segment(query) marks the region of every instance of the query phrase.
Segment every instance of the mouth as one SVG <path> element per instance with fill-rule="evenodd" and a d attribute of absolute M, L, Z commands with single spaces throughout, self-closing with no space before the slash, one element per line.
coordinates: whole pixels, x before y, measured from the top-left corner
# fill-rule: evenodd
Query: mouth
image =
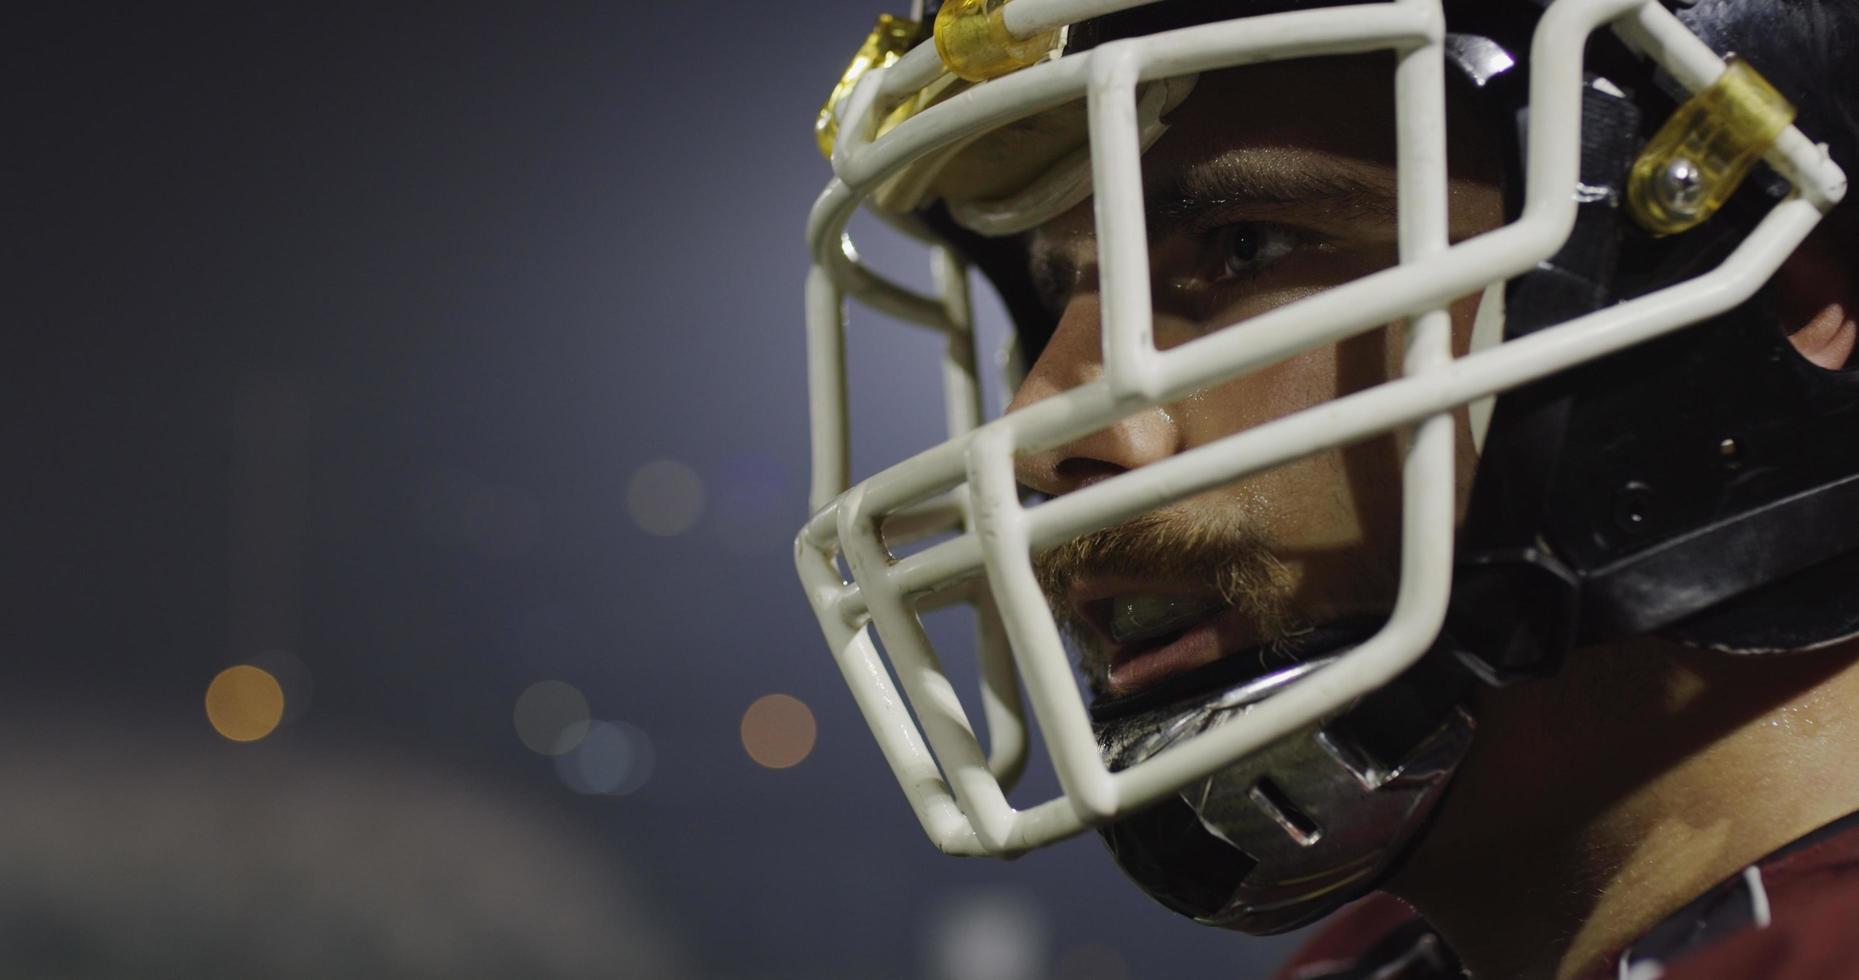
<path fill-rule="evenodd" d="M 1257 618 L 1242 606 L 1233 606 L 1217 595 L 1147 591 L 1116 591 L 1101 587 L 1082 594 L 1075 592 L 1072 607 L 1081 621 L 1088 624 L 1106 653 L 1108 668 L 1103 675 L 1105 696 L 1120 697 L 1145 690 L 1171 677 L 1207 665 L 1275 638 L 1261 636 Z"/>

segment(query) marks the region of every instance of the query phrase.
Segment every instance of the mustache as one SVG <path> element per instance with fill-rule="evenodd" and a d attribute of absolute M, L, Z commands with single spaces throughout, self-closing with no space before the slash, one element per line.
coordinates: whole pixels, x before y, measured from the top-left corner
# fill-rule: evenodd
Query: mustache
<path fill-rule="evenodd" d="M 1112 654 L 1069 599 L 1073 584 L 1084 578 L 1119 578 L 1183 584 L 1220 598 L 1226 605 L 1246 609 L 1257 630 L 1277 652 L 1290 652 L 1282 646 L 1309 628 L 1294 599 L 1295 578 L 1254 525 L 1238 517 L 1198 515 L 1165 511 L 1147 513 L 1124 523 L 1083 535 L 1034 557 L 1035 577 L 1056 620 L 1080 654 L 1080 667 L 1095 686 L 1106 685 Z"/>

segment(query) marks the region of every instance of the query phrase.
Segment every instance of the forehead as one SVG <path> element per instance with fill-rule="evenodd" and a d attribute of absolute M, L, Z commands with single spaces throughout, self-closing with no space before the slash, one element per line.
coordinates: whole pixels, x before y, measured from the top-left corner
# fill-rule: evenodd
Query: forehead
<path fill-rule="evenodd" d="M 1144 158 L 1145 173 L 1187 166 L 1236 150 L 1297 151 L 1368 163 L 1391 164 L 1394 154 L 1393 60 L 1389 55 L 1380 54 L 1303 60 L 1227 69 L 1202 75 L 1189 98 L 1168 117 L 1169 131 Z"/>
<path fill-rule="evenodd" d="M 1290 206 L 1303 197 L 1346 187 L 1356 189 L 1355 204 L 1374 203 L 1392 215 L 1394 187 L 1393 59 L 1383 54 L 1299 60 L 1229 69 L 1202 74 L 1188 98 L 1167 117 L 1167 133 L 1142 156 L 1143 182 L 1152 210 L 1156 208 L 1208 205 L 1240 199 Z M 1084 246 L 1093 221 L 1093 205 L 1089 199 L 1038 228 L 1031 241 L 1035 260 L 1057 241 Z"/>

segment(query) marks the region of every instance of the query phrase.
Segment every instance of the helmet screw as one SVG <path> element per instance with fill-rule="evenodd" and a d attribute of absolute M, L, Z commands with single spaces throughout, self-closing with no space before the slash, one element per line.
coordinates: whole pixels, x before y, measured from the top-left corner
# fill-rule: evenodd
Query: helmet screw
<path fill-rule="evenodd" d="M 1704 202 L 1703 173 L 1697 164 L 1685 157 L 1676 157 L 1670 161 L 1658 175 L 1655 185 L 1655 191 L 1660 203 L 1673 212 L 1688 215 L 1695 214 Z"/>

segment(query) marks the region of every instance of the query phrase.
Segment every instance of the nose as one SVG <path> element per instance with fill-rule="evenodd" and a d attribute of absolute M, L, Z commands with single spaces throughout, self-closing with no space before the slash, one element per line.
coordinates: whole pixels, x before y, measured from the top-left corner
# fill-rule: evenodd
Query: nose
<path fill-rule="evenodd" d="M 1159 407 L 1146 409 L 1104 428 L 1048 449 L 1025 452 L 1015 457 L 1018 482 L 1049 496 L 1058 496 L 1172 455 L 1182 449 L 1182 432 L 1172 416 Z M 1007 407 L 1011 411 L 1063 393 L 1102 377 L 1101 305 L 1096 293 L 1079 293 L 1067 305 L 1050 340 Z"/>

